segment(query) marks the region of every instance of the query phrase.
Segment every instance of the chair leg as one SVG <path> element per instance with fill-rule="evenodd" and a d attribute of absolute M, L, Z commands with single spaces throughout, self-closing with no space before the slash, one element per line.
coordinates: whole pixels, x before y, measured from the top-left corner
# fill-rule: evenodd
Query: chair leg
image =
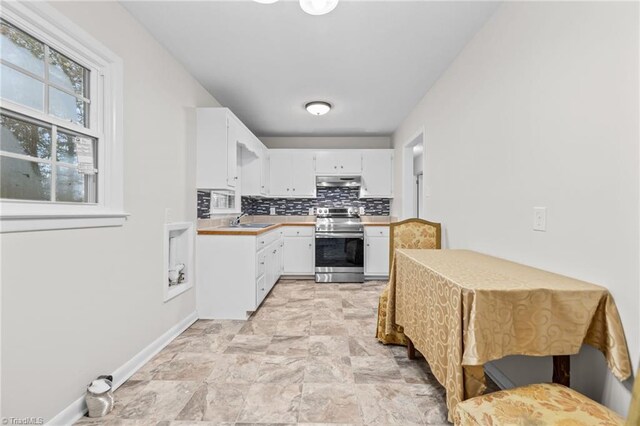
<path fill-rule="evenodd" d="M 570 387 L 570 357 L 567 355 L 562 355 L 560 356 L 553 356 L 553 371 L 552 382 L 560 384 L 565 386 Z"/>
<path fill-rule="evenodd" d="M 409 338 L 405 336 L 407 341 L 407 355 L 410 360 L 412 360 L 416 358 L 415 352 L 415 348 L 412 342 Z"/>

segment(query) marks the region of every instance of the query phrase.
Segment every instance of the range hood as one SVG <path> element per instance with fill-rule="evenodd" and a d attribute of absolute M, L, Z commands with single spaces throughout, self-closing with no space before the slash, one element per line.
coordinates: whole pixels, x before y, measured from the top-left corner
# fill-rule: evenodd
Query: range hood
<path fill-rule="evenodd" d="M 361 176 L 316 176 L 316 187 L 350 187 L 357 188 L 361 186 Z"/>

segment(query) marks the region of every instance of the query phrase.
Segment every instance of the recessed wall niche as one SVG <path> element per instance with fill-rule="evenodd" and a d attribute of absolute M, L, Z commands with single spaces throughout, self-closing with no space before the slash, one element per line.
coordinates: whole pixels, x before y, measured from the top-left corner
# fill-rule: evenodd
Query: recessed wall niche
<path fill-rule="evenodd" d="M 193 247 L 193 224 L 190 222 L 178 222 L 174 223 L 165 224 L 164 241 L 164 276 L 163 285 L 165 302 L 171 299 L 193 287 L 194 278 Z"/>

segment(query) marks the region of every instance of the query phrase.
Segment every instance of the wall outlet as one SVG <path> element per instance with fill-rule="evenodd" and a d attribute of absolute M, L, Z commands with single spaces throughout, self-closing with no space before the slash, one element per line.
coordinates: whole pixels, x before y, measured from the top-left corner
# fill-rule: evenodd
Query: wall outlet
<path fill-rule="evenodd" d="M 364 206 L 360 206 L 359 209 L 359 213 L 360 215 L 364 215 L 365 213 L 365 208 Z"/>
<path fill-rule="evenodd" d="M 315 208 L 311 207 L 308 210 L 308 214 L 311 215 L 315 215 Z"/>
<path fill-rule="evenodd" d="M 270 207 L 270 215 L 276 215 L 276 208 L 274 207 Z"/>
<path fill-rule="evenodd" d="M 546 207 L 534 207 L 534 211 L 533 230 L 535 231 L 539 231 L 546 232 Z"/>

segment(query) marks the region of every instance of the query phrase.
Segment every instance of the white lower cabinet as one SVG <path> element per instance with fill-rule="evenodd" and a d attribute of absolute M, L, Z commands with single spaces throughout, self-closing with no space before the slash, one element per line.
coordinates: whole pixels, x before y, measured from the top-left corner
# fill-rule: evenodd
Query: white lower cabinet
<path fill-rule="evenodd" d="M 387 277 L 389 274 L 389 228 L 385 226 L 365 226 L 365 244 L 364 259 L 365 277 L 373 278 L 376 277 Z"/>
<path fill-rule="evenodd" d="M 314 275 L 314 255 L 315 257 L 314 231 L 314 227 L 307 227 L 294 226 L 290 227 L 285 227 L 284 233 L 283 272 L 284 275 Z"/>
<path fill-rule="evenodd" d="M 283 231 L 279 228 L 260 235 L 198 235 L 196 252 L 197 264 L 196 304 L 199 318 L 206 319 L 238 319 L 245 320 L 251 312 L 255 311 L 281 276 L 282 272 Z"/>

